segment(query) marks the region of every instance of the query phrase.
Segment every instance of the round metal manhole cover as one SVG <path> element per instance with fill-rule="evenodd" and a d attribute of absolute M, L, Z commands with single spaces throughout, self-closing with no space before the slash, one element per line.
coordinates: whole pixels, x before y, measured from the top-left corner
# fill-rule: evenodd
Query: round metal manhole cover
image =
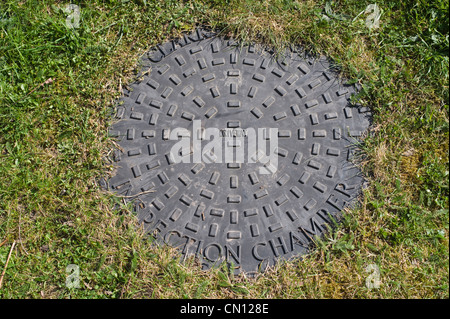
<path fill-rule="evenodd" d="M 370 112 L 367 108 L 350 105 L 350 98 L 355 88 L 342 82 L 326 59 L 313 59 L 293 50 L 278 60 L 265 50 L 256 46 L 240 46 L 232 41 L 198 30 L 192 34 L 157 47 L 146 55 L 143 61 L 149 72 L 125 91 L 116 115 L 119 120 L 111 126 L 110 134 L 116 138 L 119 148 L 115 151 L 116 175 L 109 180 L 108 188 L 134 202 L 139 221 L 159 242 L 178 247 L 183 255 L 197 254 L 205 268 L 226 261 L 238 272 L 261 271 L 281 260 L 305 254 L 316 235 L 321 235 L 346 206 L 356 199 L 361 190 L 363 180 L 358 169 L 350 160 L 359 140 L 368 128 Z"/>

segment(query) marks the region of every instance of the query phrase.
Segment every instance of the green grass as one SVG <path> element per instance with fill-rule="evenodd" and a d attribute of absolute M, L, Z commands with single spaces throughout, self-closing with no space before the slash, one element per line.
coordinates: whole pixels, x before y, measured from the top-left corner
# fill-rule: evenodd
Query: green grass
<path fill-rule="evenodd" d="M 65 1 L 17 1 L 7 0 L 0 3 L 0 244 L 0 270 L 3 271 L 12 243 L 16 241 L 0 291 L 3 298 L 449 298 L 449 261 L 448 166 L 449 124 L 448 66 L 449 32 L 448 0 L 423 1 L 377 1 L 382 12 L 379 29 L 366 28 L 364 10 L 370 1 L 242 1 L 237 0 L 169 1 L 101 1 L 77 2 L 81 9 L 80 28 L 73 30 L 66 27 Z M 313 52 L 330 56 L 340 67 L 347 78 L 363 85 L 359 100 L 372 108 L 374 116 L 373 134 L 366 139 L 362 169 L 370 182 L 359 207 L 349 210 L 341 227 L 317 243 L 318 248 L 303 260 L 281 265 L 254 279 L 230 275 L 224 268 L 203 273 L 193 260 L 177 263 L 172 249 L 151 247 L 137 228 L 130 208 L 98 188 L 97 179 L 110 169 L 103 159 L 112 146 L 107 131 L 110 109 L 120 94 L 120 87 L 134 80 L 138 57 L 155 44 L 194 29 L 197 25 L 210 26 L 245 42 L 254 41 L 280 50 L 290 43 L 302 45 Z M 65 284 L 69 263 L 80 266 L 81 285 L 80 289 L 68 289 Z M 365 270 L 370 263 L 379 266 L 381 285 L 376 289 L 367 289 L 365 282 L 370 273 Z M 54 81 L 42 85 L 49 77 Z"/>

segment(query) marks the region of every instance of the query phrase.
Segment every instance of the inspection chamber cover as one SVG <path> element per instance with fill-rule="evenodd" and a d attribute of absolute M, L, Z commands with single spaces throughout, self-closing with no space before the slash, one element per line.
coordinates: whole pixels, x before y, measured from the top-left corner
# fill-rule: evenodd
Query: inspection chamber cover
<path fill-rule="evenodd" d="M 184 256 L 194 254 L 200 258 L 204 268 L 226 261 L 238 272 L 262 271 L 281 259 L 285 260 L 305 254 L 316 236 L 320 236 L 340 216 L 343 209 L 355 200 L 360 193 L 363 182 L 360 171 L 351 160 L 362 137 L 369 127 L 370 111 L 365 107 L 351 105 L 350 98 L 356 89 L 342 81 L 326 58 L 314 59 L 296 50 L 291 50 L 276 60 L 269 51 L 257 46 L 241 46 L 233 40 L 221 38 L 210 32 L 197 30 L 193 33 L 154 48 L 142 58 L 144 75 L 125 90 L 115 114 L 117 120 L 110 129 L 110 135 L 117 139 L 118 149 L 113 153 L 117 168 L 116 173 L 108 182 L 108 189 L 134 203 L 139 223 L 160 242 L 179 248 Z"/>

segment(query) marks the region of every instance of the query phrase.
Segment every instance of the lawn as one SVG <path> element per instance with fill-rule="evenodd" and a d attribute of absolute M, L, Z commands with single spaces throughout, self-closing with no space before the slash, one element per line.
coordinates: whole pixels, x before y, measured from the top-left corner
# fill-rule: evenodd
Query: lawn
<path fill-rule="evenodd" d="M 449 298 L 449 156 L 449 71 L 449 0 L 378 1 L 379 21 L 371 1 L 298 1 L 276 0 L 271 1 L 229 0 L 167 1 L 135 0 L 73 1 L 80 13 L 66 1 L 4 1 L 0 2 L 0 272 L 5 272 L 0 284 L 0 298 Z M 332 58 L 350 81 L 361 85 L 358 102 L 373 109 L 373 132 L 365 139 L 361 169 L 369 182 L 359 205 L 347 211 L 341 226 L 316 242 L 316 249 L 302 260 L 284 263 L 254 278 L 230 274 L 224 267 L 203 272 L 193 259 L 178 264 L 173 248 L 152 246 L 137 225 L 132 210 L 122 199 L 102 191 L 98 181 L 113 169 L 105 159 L 114 145 L 108 134 L 109 116 L 123 88 L 137 77 L 139 57 L 155 45 L 194 30 L 198 26 L 207 27 L 238 39 L 244 43 L 255 42 L 269 46 L 278 52 L 291 44 L 299 45 L 317 55 L 322 54 Z M 80 281 L 77 289 L 69 279 L 78 274 Z M 373 276 L 379 277 L 379 284 L 373 285 Z"/>

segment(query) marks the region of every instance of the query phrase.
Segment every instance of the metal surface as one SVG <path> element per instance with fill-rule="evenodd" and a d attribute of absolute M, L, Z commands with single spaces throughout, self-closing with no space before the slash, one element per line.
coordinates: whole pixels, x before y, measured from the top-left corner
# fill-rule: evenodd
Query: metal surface
<path fill-rule="evenodd" d="M 307 252 L 314 236 L 322 234 L 347 204 L 354 201 L 360 193 L 363 180 L 357 167 L 349 161 L 359 140 L 368 128 L 370 114 L 367 108 L 351 106 L 348 100 L 355 91 L 354 86 L 342 84 L 326 59 L 315 60 L 292 51 L 283 59 L 275 60 L 270 53 L 256 46 L 237 47 L 234 42 L 198 30 L 191 35 L 155 48 L 143 60 L 145 70 L 151 68 L 139 83 L 134 83 L 125 91 L 116 115 L 118 120 L 111 128 L 110 133 L 117 138 L 121 150 L 116 150 L 117 174 L 109 180 L 109 188 L 135 203 L 138 220 L 159 242 L 178 247 L 183 255 L 196 254 L 206 268 L 225 260 L 238 272 L 260 271 L 280 260 L 298 256 Z M 276 157 L 276 167 L 256 161 L 251 164 L 251 153 L 240 163 L 228 163 L 222 158 L 240 148 L 249 148 L 249 131 L 263 132 L 263 139 L 267 141 L 269 129 L 278 129 L 276 136 L 278 145 L 273 152 Z M 202 132 L 210 127 L 218 130 L 224 146 L 221 163 L 217 158 L 219 151 L 205 151 L 208 140 Z M 174 145 L 184 137 L 190 141 L 190 151 L 174 152 Z M 191 134 L 177 133 L 178 140 L 171 139 L 176 128 L 184 128 Z M 196 135 L 200 138 L 201 148 L 192 148 Z M 195 162 L 194 153 L 200 150 L 202 160 Z M 173 158 L 177 156 L 191 163 L 177 163 Z"/>

